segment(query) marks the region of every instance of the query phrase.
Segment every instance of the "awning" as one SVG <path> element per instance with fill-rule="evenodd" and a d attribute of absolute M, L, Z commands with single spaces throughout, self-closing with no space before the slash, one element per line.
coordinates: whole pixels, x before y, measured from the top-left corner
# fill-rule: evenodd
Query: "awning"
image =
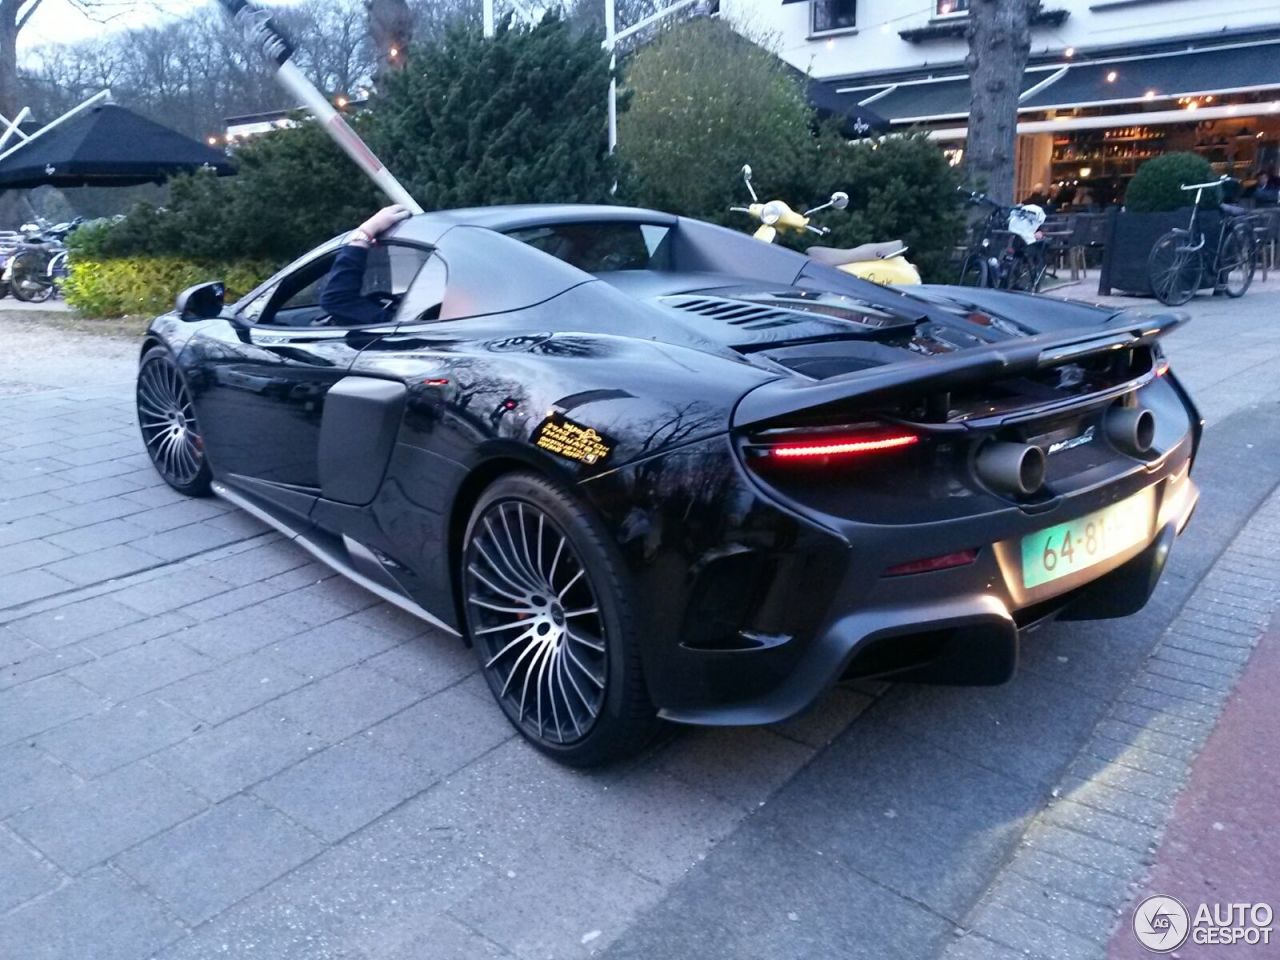
<path fill-rule="evenodd" d="M 64 187 L 97 186 L 123 186 L 162 181 L 169 176 L 208 167 L 221 175 L 235 172 L 225 154 L 114 104 L 102 104 L 50 128 L 13 149 L 0 163 L 0 189 L 28 188 L 45 185 Z"/>
<path fill-rule="evenodd" d="M 808 80 L 806 87 L 806 97 L 822 118 L 834 117 L 840 120 L 842 131 L 848 138 L 855 139 L 885 133 L 890 127 L 889 121 L 872 108 L 860 104 L 858 94 L 840 94 L 831 86 L 815 80 Z"/>
<path fill-rule="evenodd" d="M 963 75 L 935 79 L 906 81 L 900 83 L 867 87 L 851 87 L 847 84 L 827 83 L 838 95 L 852 97 L 865 109 L 869 108 L 893 124 L 902 125 L 936 120 L 964 118 L 968 115 L 971 96 L 969 78 Z M 1041 67 L 1026 71 L 1021 89 L 1024 93 L 1049 79 L 1059 68 Z"/>
<path fill-rule="evenodd" d="M 1021 101 L 1020 111 L 1074 107 L 1173 98 L 1190 95 L 1217 94 L 1280 88 L 1280 40 L 1139 57 L 1070 64 L 1062 77 Z"/>

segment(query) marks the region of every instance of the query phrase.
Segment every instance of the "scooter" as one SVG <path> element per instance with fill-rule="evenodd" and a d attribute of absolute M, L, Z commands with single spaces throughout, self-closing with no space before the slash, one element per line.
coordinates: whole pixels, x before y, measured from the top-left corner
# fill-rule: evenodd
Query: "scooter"
<path fill-rule="evenodd" d="M 886 285 L 917 285 L 922 282 L 917 268 L 904 257 L 908 247 L 899 240 L 877 243 L 867 243 L 851 248 L 837 248 L 822 246 L 809 246 L 805 252 L 811 259 L 863 279 Z M 782 200 L 760 201 L 752 184 L 752 168 L 745 164 L 740 172 L 753 202 L 749 207 L 731 207 L 731 211 L 747 213 L 762 224 L 752 236 L 766 243 L 773 243 L 780 229 L 798 232 L 807 231 L 824 237 L 830 228 L 812 225 L 811 219 L 815 213 L 831 208 L 842 210 L 847 208 L 849 200 L 847 193 L 838 191 L 825 203 L 799 214 Z"/>

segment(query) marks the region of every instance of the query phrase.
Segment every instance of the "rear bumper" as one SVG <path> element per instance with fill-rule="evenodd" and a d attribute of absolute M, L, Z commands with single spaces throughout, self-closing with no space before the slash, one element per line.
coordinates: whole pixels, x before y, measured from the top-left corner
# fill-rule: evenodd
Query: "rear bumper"
<path fill-rule="evenodd" d="M 670 721 L 704 725 L 764 724 L 784 720 L 804 710 L 835 682 L 848 676 L 872 676 L 950 684 L 997 684 L 1009 679 L 1017 667 L 1020 633 L 1049 618 L 1098 619 L 1131 615 L 1145 606 L 1159 580 L 1174 540 L 1186 525 L 1198 501 L 1198 490 L 1189 475 L 1189 456 L 1181 464 L 1076 498 L 1029 529 L 1023 516 L 1019 534 L 1088 512 L 1152 486 L 1157 510 L 1152 538 L 1090 569 L 1087 579 L 1024 592 L 1004 544 L 1015 532 L 990 526 L 987 533 L 999 539 L 984 544 L 976 561 L 964 567 L 902 577 L 881 577 L 885 556 L 894 554 L 890 538 L 879 544 L 863 530 L 852 538 L 855 554 L 826 607 L 828 613 L 816 633 L 806 641 L 784 637 L 761 648 L 714 652 L 717 689 L 682 703 L 659 703 L 661 715 Z M 976 545 L 972 523 L 931 531 L 938 555 Z"/>

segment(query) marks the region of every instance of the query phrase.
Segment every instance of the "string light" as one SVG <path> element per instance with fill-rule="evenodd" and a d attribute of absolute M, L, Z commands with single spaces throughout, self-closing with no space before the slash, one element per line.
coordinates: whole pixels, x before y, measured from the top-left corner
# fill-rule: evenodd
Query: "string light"
<path fill-rule="evenodd" d="M 337 107 L 341 109 L 345 109 L 348 105 L 348 99 L 344 96 L 341 95 L 336 98 L 336 103 Z"/>
<path fill-rule="evenodd" d="M 1112 70 L 1107 73 L 1106 78 L 1107 82 L 1114 83 L 1118 77 L 1117 71 Z"/>
<path fill-rule="evenodd" d="M 392 46 L 389 51 L 390 58 L 397 58 L 399 55 L 399 48 L 395 46 Z"/>
<path fill-rule="evenodd" d="M 1076 51 L 1073 46 L 1068 46 L 1064 51 L 1064 57 L 1069 59 L 1074 57 Z"/>

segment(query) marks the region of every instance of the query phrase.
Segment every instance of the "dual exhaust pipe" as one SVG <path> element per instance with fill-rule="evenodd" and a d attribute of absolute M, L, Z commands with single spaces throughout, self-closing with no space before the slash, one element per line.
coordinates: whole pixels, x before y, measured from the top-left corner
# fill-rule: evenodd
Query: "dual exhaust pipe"
<path fill-rule="evenodd" d="M 1012 442 L 992 442 L 983 447 L 975 459 L 974 468 L 979 479 L 987 486 L 998 493 L 1023 497 L 1031 496 L 1042 488 L 1045 479 L 1047 460 L 1044 450 L 1037 445 Z M 1102 427 L 1107 438 L 1120 452 L 1133 457 L 1144 457 L 1152 448 L 1155 436 L 1155 420 L 1153 412 L 1145 407 L 1115 405 L 1104 416 Z"/>

